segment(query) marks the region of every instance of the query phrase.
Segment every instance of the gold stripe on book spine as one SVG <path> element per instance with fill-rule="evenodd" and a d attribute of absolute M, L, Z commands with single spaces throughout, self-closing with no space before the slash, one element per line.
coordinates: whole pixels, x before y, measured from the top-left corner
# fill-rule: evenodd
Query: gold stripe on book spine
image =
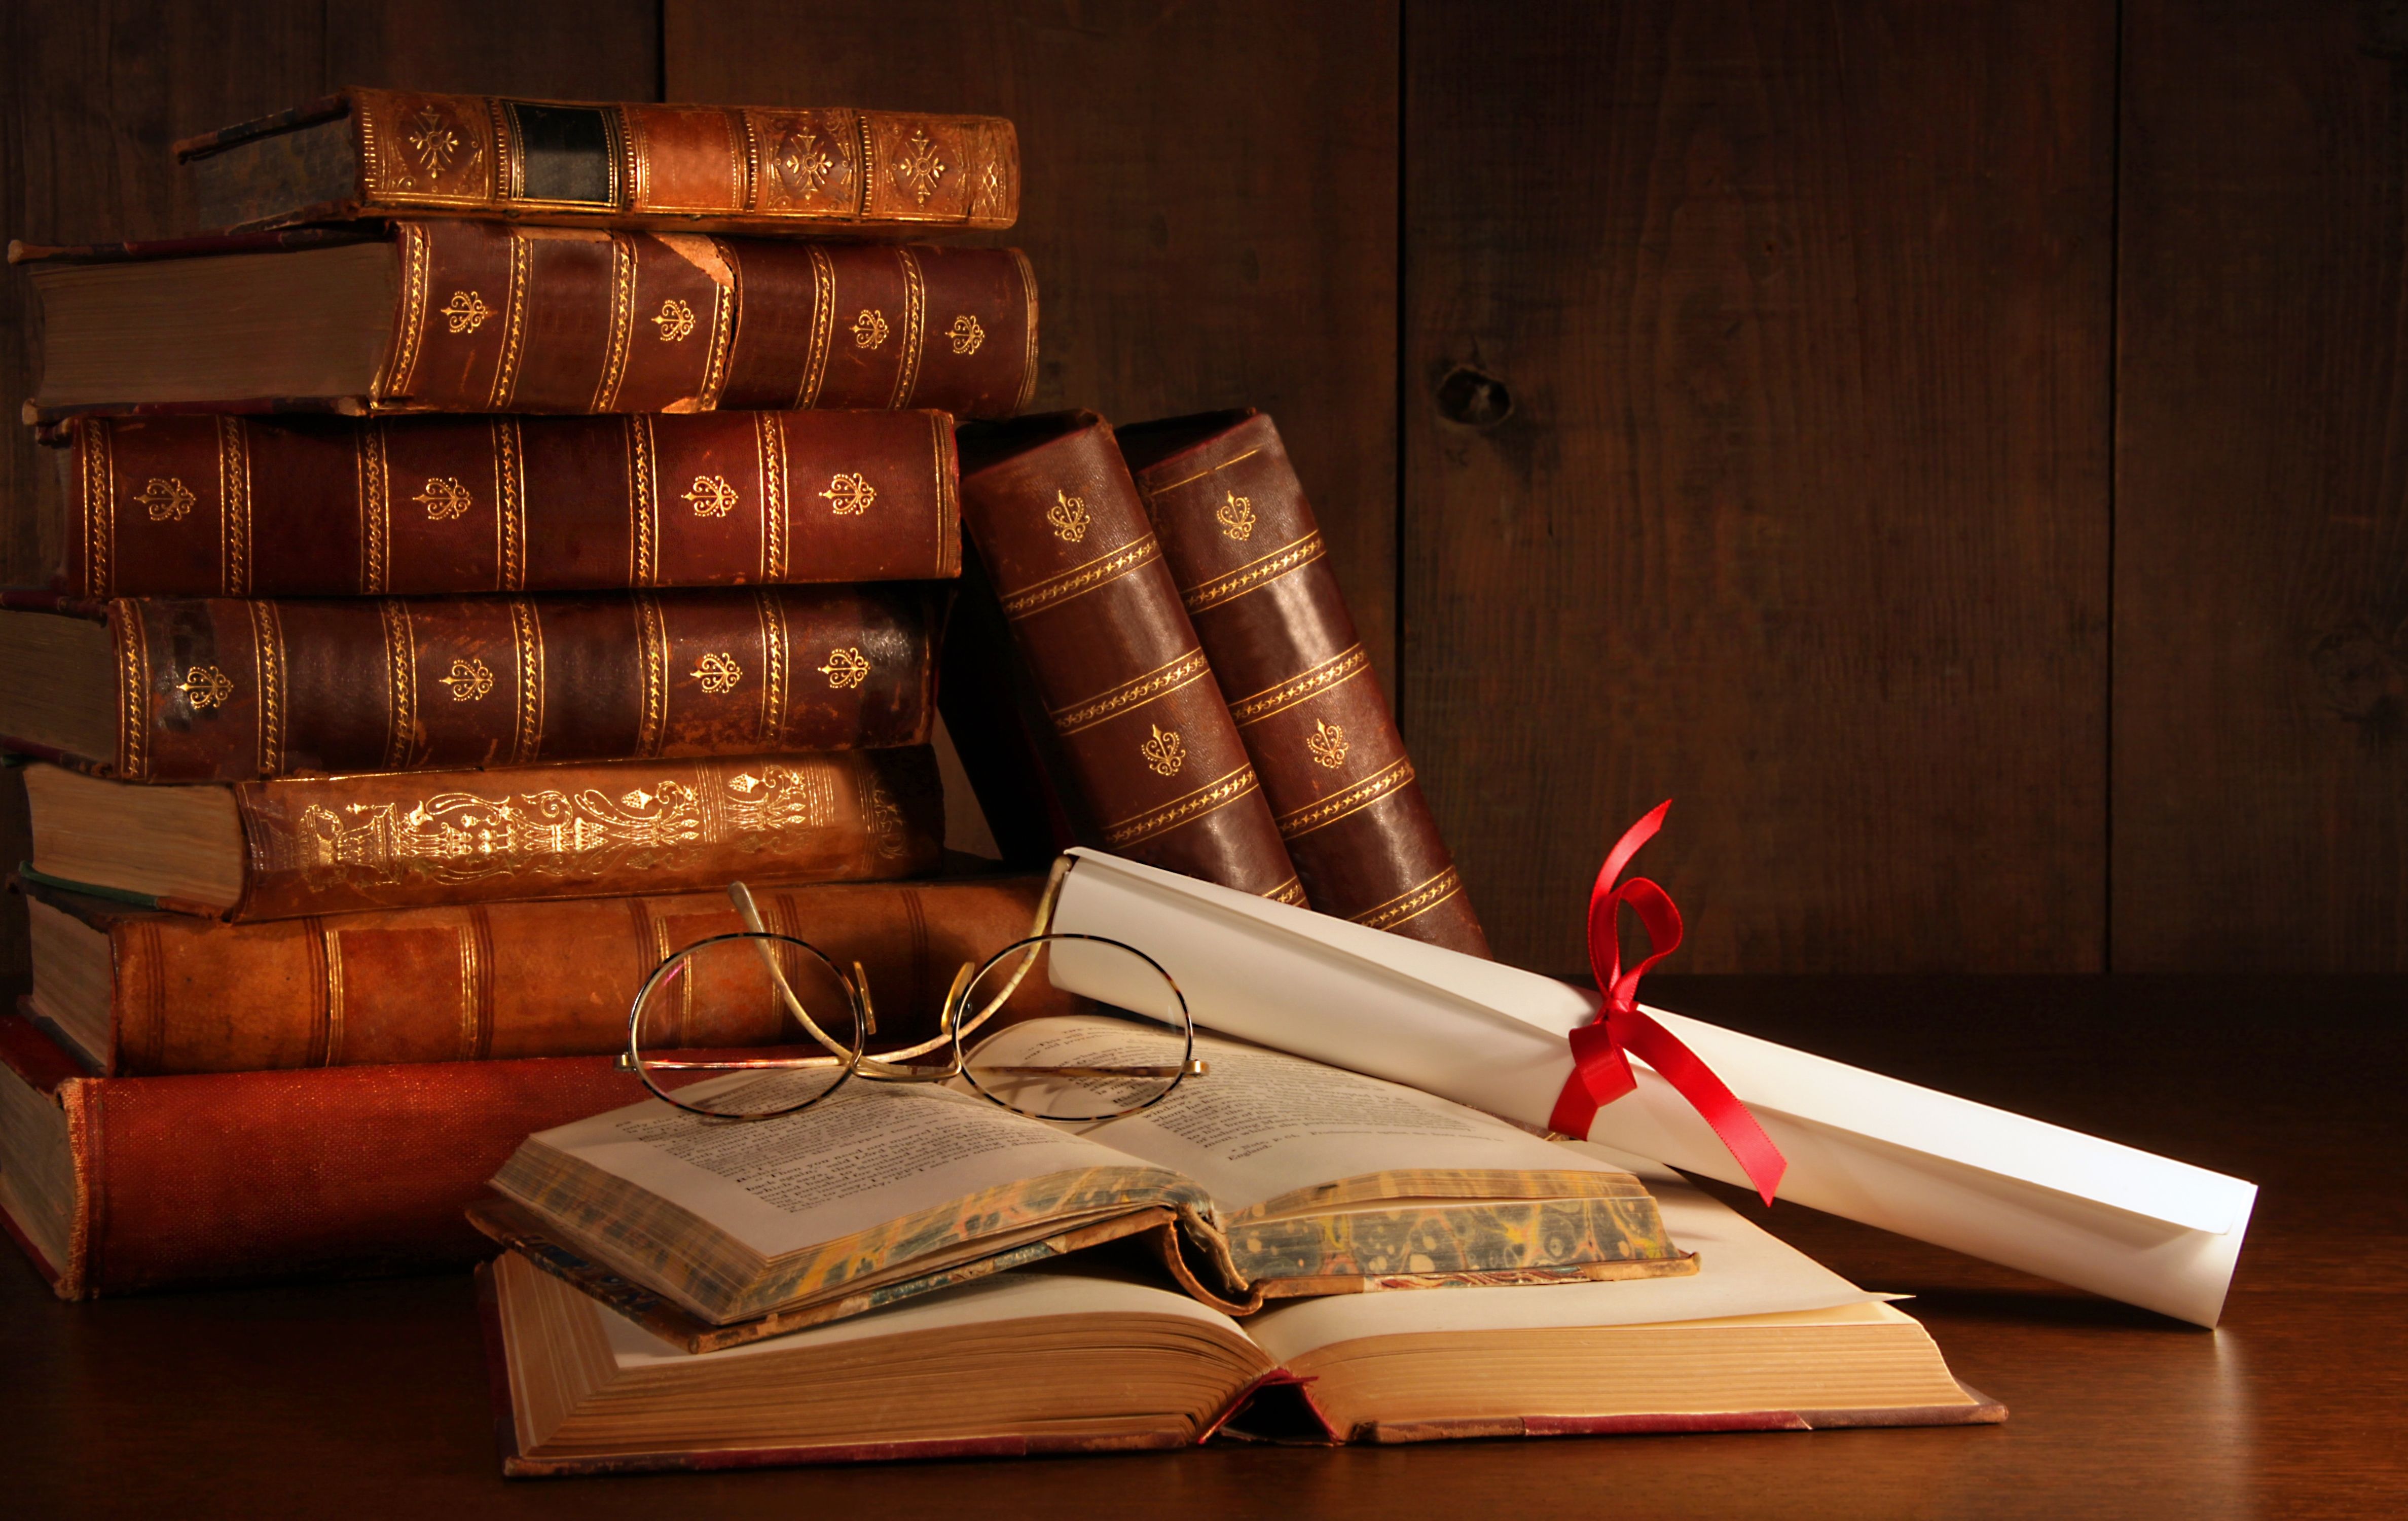
<path fill-rule="evenodd" d="M 395 247 L 400 265 L 400 310 L 384 367 L 371 385 L 370 404 L 411 392 L 428 317 L 429 235 L 423 226 L 404 222 L 395 232 Z"/>
<path fill-rule="evenodd" d="M 813 407 L 823 386 L 836 323 L 833 264 L 827 252 L 815 243 L 808 248 L 812 275 L 813 300 L 809 352 L 802 380 L 794 405 L 797 410 Z"/>
<path fill-rule="evenodd" d="M 116 495 L 112 444 L 113 423 L 90 418 L 77 426 L 86 537 L 86 559 L 82 595 L 89 596 L 108 596 L 113 571 L 114 510 Z"/>
<path fill-rule="evenodd" d="M 1190 612 L 1202 610 L 1236 598 L 1280 576 L 1323 556 L 1325 545 L 1317 530 L 1230 573 L 1185 591 L 1182 595 Z"/>
<path fill-rule="evenodd" d="M 755 590 L 756 608 L 760 621 L 765 672 L 762 686 L 763 708 L 760 733 L 763 745 L 774 745 L 781 734 L 789 677 L 789 643 L 785 630 L 783 599 L 766 587 Z"/>
<path fill-rule="evenodd" d="M 497 418 L 493 424 L 493 444 L 495 461 L 496 591 L 524 590 L 526 563 L 524 507 L 525 493 L 523 443 L 517 416 Z"/>
<path fill-rule="evenodd" d="M 477 1059 L 480 1019 L 479 949 L 474 914 L 470 923 L 455 927 L 455 932 L 460 966 L 460 1041 L 457 1051 L 458 1060 Z"/>
<path fill-rule="evenodd" d="M 1293 839 L 1330 825 L 1396 791 L 1413 780 L 1415 774 L 1408 759 L 1400 758 L 1370 777 L 1317 802 L 1279 816 L 1276 822 L 1283 837 Z"/>
<path fill-rule="evenodd" d="M 609 324 L 604 368 L 590 409 L 597 413 L 611 411 L 626 369 L 634 324 L 634 304 L 637 278 L 637 257 L 632 237 L 615 231 L 608 236 L 611 261 Z"/>
<path fill-rule="evenodd" d="M 762 541 L 760 576 L 765 582 L 781 582 L 786 571 L 788 512 L 787 441 L 781 414 L 756 411 L 753 415 L 760 466 Z"/>
<path fill-rule="evenodd" d="M 139 619 L 138 604 L 120 599 L 110 605 L 109 621 L 115 639 L 120 697 L 118 758 L 121 774 L 127 780 L 141 781 L 149 777 L 149 704 L 150 678 L 147 649 Z"/>
<path fill-rule="evenodd" d="M 658 529 L 654 440 L 651 414 L 631 415 L 626 421 L 630 525 L 630 586 L 652 585 L 654 575 L 654 546 Z"/>
<path fill-rule="evenodd" d="M 1160 559 L 1159 542 L 1149 533 L 1130 544 L 999 599 L 1008 618 L 1019 619 L 1074 596 L 1087 593 Z"/>
<path fill-rule="evenodd" d="M 340 932 L 315 917 L 310 922 L 316 932 L 322 980 L 323 999 L 316 1061 L 319 1066 L 333 1066 L 340 1063 L 344 1044 L 346 995 Z"/>
<path fill-rule="evenodd" d="M 252 624 L 257 688 L 258 767 L 263 775 L 278 775 L 283 771 L 285 731 L 285 656 L 277 603 L 266 600 L 252 600 L 247 604 Z"/>
<path fill-rule="evenodd" d="M 726 275 L 724 280 L 714 280 L 713 326 L 706 369 L 696 405 L 700 410 L 716 409 L 725 381 L 733 336 L 740 321 L 741 295 L 740 265 L 733 251 L 722 239 L 709 239 L 714 261 Z"/>
<path fill-rule="evenodd" d="M 1213 465 L 1208 469 L 1174 481 L 1141 488 L 1149 498 L 1157 498 L 1165 494 L 1210 478 L 1218 472 L 1230 467 L 1261 452 L 1258 447 Z"/>
<path fill-rule="evenodd" d="M 1107 843 L 1116 848 L 1135 844 L 1215 811 L 1257 789 L 1259 784 L 1251 765 L 1242 765 L 1232 771 L 1159 809 L 1107 826 L 1104 832 Z"/>
<path fill-rule="evenodd" d="M 643 140 L 641 120 L 620 108 L 613 108 L 605 114 L 618 121 L 619 137 L 618 145 L 624 163 L 624 173 L 618 177 L 624 195 L 614 204 L 622 209 L 646 206 L 649 194 L 648 144 Z"/>
<path fill-rule="evenodd" d="M 664 741 L 666 681 L 667 645 L 662 614 L 655 597 L 640 593 L 635 597 L 640 628 L 639 649 L 641 691 L 641 709 L 636 750 L 637 758 L 652 758 L 657 755 Z"/>
<path fill-rule="evenodd" d="M 531 240 L 525 230 L 512 225 L 508 231 L 509 274 L 504 317 L 503 343 L 490 396 L 491 410 L 506 410 L 513 395 L 520 362 L 523 355 L 526 313 L 530 302 Z"/>
<path fill-rule="evenodd" d="M 509 605 L 515 651 L 518 687 L 512 765 L 529 765 L 538 759 L 543 733 L 546 670 L 541 626 L 534 605 L 523 599 L 513 599 Z"/>
<path fill-rule="evenodd" d="M 415 658 L 414 635 L 408 603 L 387 597 L 379 603 L 384 635 L 387 669 L 388 736 L 383 765 L 389 769 L 397 769 L 408 764 L 415 726 Z"/>
<path fill-rule="evenodd" d="M 391 489 L 387 437 L 382 422 L 368 422 L 353 430 L 362 551 L 362 594 L 378 595 L 387 591 L 389 577 Z"/>
<path fill-rule="evenodd" d="M 1022 383 L 1012 411 L 1016 413 L 1025 411 L 1033 398 L 1038 378 L 1039 296 L 1032 266 L 1023 251 L 1016 248 L 1010 251 L 1020 280 L 1025 313 L 1025 330 Z"/>
<path fill-rule="evenodd" d="M 760 143 L 749 111 L 735 108 L 725 112 L 734 124 L 730 141 L 741 139 L 741 156 L 736 166 L 737 206 L 748 211 L 758 211 L 760 199 Z"/>
<path fill-rule="evenodd" d="M 925 283 L 922 265 L 910 248 L 897 248 L 896 251 L 906 285 L 905 319 L 896 382 L 888 403 L 889 410 L 906 406 L 915 388 L 924 337 L 925 316 Z"/>
<path fill-rule="evenodd" d="M 1462 892 L 1462 884 L 1455 870 L 1451 865 L 1422 883 L 1385 902 L 1353 916 L 1354 922 L 1377 929 L 1388 930 L 1435 908 Z"/>
<path fill-rule="evenodd" d="M 1307 895 L 1299 879 L 1292 874 L 1285 882 L 1261 895 L 1277 901 L 1299 907 L 1308 906 Z"/>
<path fill-rule="evenodd" d="M 247 425 L 240 417 L 222 416 L 217 419 L 222 535 L 222 586 L 226 596 L 247 596 L 250 591 L 251 529 L 250 447 Z"/>
<path fill-rule="evenodd" d="M 1233 720 L 1242 728 L 1346 682 L 1369 670 L 1368 654 L 1358 643 L 1282 683 L 1230 704 Z"/>
<path fill-rule="evenodd" d="M 935 527 L 940 548 L 938 570 L 940 577 L 951 578 L 960 574 L 960 537 L 956 489 L 957 463 L 954 458 L 951 417 L 930 412 L 931 455 L 935 477 L 937 510 Z"/>
<path fill-rule="evenodd" d="M 870 123 L 866 113 L 854 112 L 853 117 L 860 157 L 859 164 L 858 191 L 853 213 L 856 218 L 867 217 L 869 208 L 870 193 L 877 170 L 875 150 Z"/>
<path fill-rule="evenodd" d="M 1049 715 L 1057 732 L 1067 737 L 1111 717 L 1132 706 L 1144 703 L 1188 686 L 1211 674 L 1209 665 L 1201 650 L 1190 650 L 1160 667 L 1092 699 L 1056 710 Z"/>

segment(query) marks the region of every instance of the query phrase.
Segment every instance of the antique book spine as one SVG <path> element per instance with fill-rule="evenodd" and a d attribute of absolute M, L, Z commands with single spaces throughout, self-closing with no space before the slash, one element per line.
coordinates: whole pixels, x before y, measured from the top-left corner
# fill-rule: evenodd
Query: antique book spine
<path fill-rule="evenodd" d="M 1143 862 L 1300 906 L 1304 897 L 1255 776 L 1107 423 L 1090 412 L 1039 419 L 985 436 L 963 481 L 963 517 L 1075 786 L 1097 824 L 1103 847 Z"/>
<path fill-rule="evenodd" d="M 292 409 L 362 412 L 681 413 L 715 410 L 926 408 L 971 418 L 1008 418 L 1024 407 L 1036 380 L 1038 296 L 1032 270 L 1019 250 L 834 243 L 546 227 L 452 220 L 399 222 L 389 230 L 396 303 L 376 375 L 364 394 L 143 401 L 30 408 L 38 423 L 81 413 L 249 412 Z M 228 254 L 277 259 L 334 242 L 303 231 L 111 246 L 10 249 L 10 262 L 42 265 Z"/>
<path fill-rule="evenodd" d="M 246 852 L 242 899 L 222 918 L 253 921 L 378 910 L 642 893 L 712 892 L 739 878 L 754 884 L 892 880 L 935 871 L 942 856 L 944 805 L 933 750 L 916 747 L 713 761 L 619 762 L 468 772 L 403 772 L 284 778 L 232 784 Z"/>
<path fill-rule="evenodd" d="M 942 412 L 845 410 L 567 417 L 435 417 L 388 420 L 201 415 L 79 419 L 61 429 L 62 589 L 87 598 L 123 595 L 326 596 L 499 593 L 943 579 L 959 574 L 957 475 L 950 419 Z"/>
<path fill-rule="evenodd" d="M 556 102 L 354 88 L 301 108 L 183 140 L 174 150 L 193 179 L 203 219 L 214 227 L 271 226 L 414 211 L 566 222 L 865 236 L 1006 229 L 1015 222 L 1020 180 L 1016 132 L 1008 119 L 846 109 Z M 277 154 L 348 169 L 349 194 L 312 204 L 275 204 Z"/>
<path fill-rule="evenodd" d="M 35 900 L 108 934 L 112 947 L 110 1073 L 141 1075 L 608 1054 L 624 1046 L 630 997 L 661 959 L 699 940 L 742 928 L 724 892 L 444 906 L 238 924 L 139 909 L 31 885 Z M 1043 879 L 1012 876 L 904 883 L 832 883 L 754 891 L 770 930 L 809 940 L 841 965 L 862 963 L 880 1013 L 879 1049 L 895 1049 L 938 1033 L 939 1012 L 955 971 L 1029 934 Z M 698 1009 L 684 1036 L 690 1046 L 768 1044 L 777 1034 L 756 1010 Z"/>
<path fill-rule="evenodd" d="M 42 606 L 108 621 L 116 654 L 118 737 L 115 755 L 61 757 L 134 782 L 242 781 L 305 772 L 443 769 L 673 756 L 750 755 L 928 743 L 933 725 L 934 653 L 946 594 L 934 582 L 521 598 L 294 600 L 122 598 L 103 603 L 63 602 L 35 594 L 0 594 L 0 606 Z"/>
<path fill-rule="evenodd" d="M 1479 956 L 1490 954 L 1329 566 L 1316 521 L 1270 417 L 1250 411 L 1158 459 L 1140 457 L 1147 429 L 1128 429 L 1136 479 L 1198 639 L 1220 682 L 1312 907 L 1321 911 Z M 1182 443 L 1209 419 L 1164 423 L 1163 432 Z"/>
<path fill-rule="evenodd" d="M 22 1217 L 36 1204 L 4 1174 L 28 1163 L 18 1155 L 0 1172 L 0 1198 L 13 1234 L 64 1299 L 236 1280 L 369 1274 L 468 1265 L 491 1250 L 463 1212 L 528 1133 L 638 1100 L 644 1089 L 607 1056 L 136 1078 L 90 1077 L 26 1019 L 0 1015 L 0 1084 L 14 1084 L 9 1149 L 59 1138 L 27 1134 L 38 1126 L 63 1128 L 67 1178 L 58 1180 L 66 1212 L 63 1229 L 46 1229 Z"/>

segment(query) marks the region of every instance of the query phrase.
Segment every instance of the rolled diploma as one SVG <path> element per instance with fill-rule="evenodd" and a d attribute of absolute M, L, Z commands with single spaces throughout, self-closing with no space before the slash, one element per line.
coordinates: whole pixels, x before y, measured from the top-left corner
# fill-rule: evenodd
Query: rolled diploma
<path fill-rule="evenodd" d="M 2207 1327 L 2216 1323 L 2258 1190 L 2248 1183 L 1652 1008 L 1648 1011 L 1699 1055 L 1752 1111 L 1789 1162 L 1779 1197 Z M 1544 1126 L 1572 1066 L 1566 1034 L 1596 1017 L 1599 996 L 1562 982 L 1080 848 L 1063 887 L 1053 927 L 1121 940 L 1154 957 L 1175 981 L 1199 1025 L 1277 1049 L 1421 1088 L 1526 1125 Z M 1637 1091 L 1602 1110 L 1585 1139 L 1727 1183 L 1747 1181 L 1712 1129 L 1657 1073 L 1634 1058 Z M 1056 953 L 1053 981 L 1070 991 L 1104 999 L 1115 996 L 1102 959 Z"/>

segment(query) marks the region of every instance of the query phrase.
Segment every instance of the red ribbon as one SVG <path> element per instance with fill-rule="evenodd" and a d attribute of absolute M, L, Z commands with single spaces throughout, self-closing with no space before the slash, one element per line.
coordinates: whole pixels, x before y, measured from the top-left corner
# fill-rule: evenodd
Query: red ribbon
<path fill-rule="evenodd" d="M 1598 1110 L 1633 1091 L 1636 1082 L 1627 1058 L 1633 1053 L 1645 1061 L 1699 1112 L 1729 1150 L 1766 1203 L 1770 1206 L 1787 1163 L 1747 1109 L 1690 1049 L 1636 1004 L 1636 990 L 1643 974 L 1677 948 L 1682 937 L 1682 916 L 1668 894 L 1651 879 L 1614 882 L 1637 853 L 1659 831 L 1670 805 L 1669 798 L 1628 828 L 1608 854 L 1592 891 L 1586 924 L 1590 965 L 1605 1001 L 1597 1021 L 1569 1034 L 1575 1068 L 1555 1104 L 1549 1127 L 1565 1135 L 1585 1138 Z M 1626 903 L 1635 911 L 1649 940 L 1651 954 L 1627 970 L 1622 966 L 1617 930 L 1619 911 Z"/>

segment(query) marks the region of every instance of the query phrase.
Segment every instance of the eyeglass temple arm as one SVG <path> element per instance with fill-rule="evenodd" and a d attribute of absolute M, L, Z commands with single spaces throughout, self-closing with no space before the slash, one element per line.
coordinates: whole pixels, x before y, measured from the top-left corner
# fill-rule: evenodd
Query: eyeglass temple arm
<path fill-rule="evenodd" d="M 832 1052 L 841 1052 L 847 1047 L 832 1039 L 812 1019 L 790 985 L 768 945 L 756 940 L 755 949 L 790 1012 L 810 1033 Z M 747 930 L 755 935 L 770 934 L 747 886 L 739 881 L 729 883 L 728 895 Z M 856 961 L 854 996 L 862 1019 L 865 1037 L 875 1033 L 875 1025 L 867 1000 L 866 983 L 861 980 L 861 968 Z"/>

